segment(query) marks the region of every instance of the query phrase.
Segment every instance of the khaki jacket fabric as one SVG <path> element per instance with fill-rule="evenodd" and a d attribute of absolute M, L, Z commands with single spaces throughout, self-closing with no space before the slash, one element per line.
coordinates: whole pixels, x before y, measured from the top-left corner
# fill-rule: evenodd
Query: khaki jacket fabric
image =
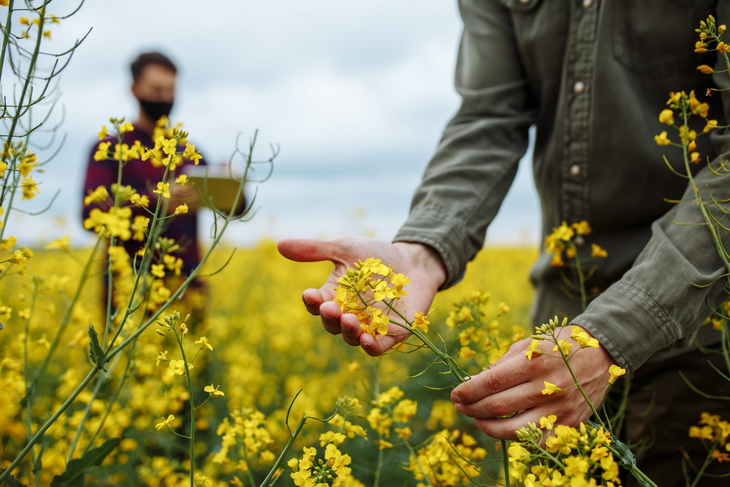
<path fill-rule="evenodd" d="M 584 311 L 577 300 L 567 295 L 562 275 L 569 269 L 550 266 L 550 255 L 541 255 L 530 274 L 537 291 L 532 320 L 538 325 L 555 315 L 567 316 L 599 339 L 619 365 L 633 371 L 659 350 L 686 343 L 709 312 L 708 303 L 717 306 L 725 297 L 725 269 L 709 232 L 685 179 L 671 172 L 662 156 L 679 172 L 684 171 L 681 148 L 656 145 L 653 137 L 665 129 L 677 141 L 676 130 L 657 121 L 671 91 L 692 90 L 711 106 L 709 118 L 726 124 L 730 96 L 717 91 L 705 99 L 709 87 L 730 87 L 729 73 L 702 74 L 695 68 L 702 64 L 715 65 L 715 53 L 694 53 L 698 23 L 710 14 L 730 26 L 730 0 L 462 0 L 459 5 L 464 24 L 454 83 L 463 103 L 448 124 L 413 199 L 410 215 L 393 240 L 425 243 L 438 251 L 448 270 L 448 287 L 458 281 L 468 263 L 484 245 L 485 234 L 513 180 L 519 162 L 528 147 L 530 127 L 535 126 L 534 177 L 541 203 L 543 236 L 563 222 L 589 221 L 593 229 L 581 249 L 584 262 L 590 254 L 590 242 L 606 248 L 609 257 L 599 261 L 586 289 L 595 297 Z M 694 167 L 705 198 L 730 199 L 730 179 L 713 174 L 704 161 Z M 696 140 L 703 161 L 730 152 L 730 138 L 726 130 L 716 130 Z M 701 133 L 705 121 L 697 119 L 691 127 Z M 724 244 L 730 249 L 730 231 L 723 231 Z"/>

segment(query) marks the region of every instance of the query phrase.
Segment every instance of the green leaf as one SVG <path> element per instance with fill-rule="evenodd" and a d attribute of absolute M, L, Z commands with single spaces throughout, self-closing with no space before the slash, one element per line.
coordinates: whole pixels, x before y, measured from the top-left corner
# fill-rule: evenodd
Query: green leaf
<path fill-rule="evenodd" d="M 17 480 L 14 476 L 10 475 L 3 481 L 3 485 L 6 487 L 28 487 L 24 484 Z"/>
<path fill-rule="evenodd" d="M 106 441 L 101 447 L 91 449 L 80 458 L 72 460 L 66 465 L 66 470 L 63 474 L 55 476 L 50 487 L 80 487 L 84 485 L 84 476 L 94 467 L 99 467 L 107 455 L 117 448 L 123 438 L 115 438 Z"/>
<path fill-rule="evenodd" d="M 88 332 L 90 339 L 90 357 L 92 361 L 100 368 L 105 371 L 104 365 L 106 361 L 106 357 L 101 347 L 98 339 L 98 335 L 93 326 L 89 326 L 89 330 Z"/>

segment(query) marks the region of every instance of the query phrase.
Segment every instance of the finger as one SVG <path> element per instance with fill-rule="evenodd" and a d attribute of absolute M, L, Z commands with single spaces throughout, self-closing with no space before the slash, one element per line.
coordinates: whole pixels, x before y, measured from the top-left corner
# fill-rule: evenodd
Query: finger
<path fill-rule="evenodd" d="M 339 321 L 343 339 L 347 344 L 354 346 L 360 346 L 360 336 L 363 335 L 363 331 L 356 316 L 348 313 L 342 315 Z"/>
<path fill-rule="evenodd" d="M 517 440 L 516 431 L 521 428 L 528 426 L 529 422 L 539 425 L 539 419 L 543 416 L 537 408 L 532 410 L 527 410 L 522 413 L 509 418 L 487 419 L 474 419 L 474 425 L 491 437 L 507 440 Z"/>
<path fill-rule="evenodd" d="M 295 238 L 291 239 L 284 239 L 278 242 L 277 247 L 280 254 L 288 259 L 299 262 L 314 262 L 328 260 L 335 260 L 337 252 L 337 246 L 331 241 L 303 238 Z"/>
<path fill-rule="evenodd" d="M 487 369 L 474 376 L 469 380 L 461 384 L 454 389 L 451 394 L 452 401 L 456 403 L 469 404 L 476 402 L 485 397 L 505 390 L 527 381 L 531 375 L 529 368 L 522 361 L 527 362 L 526 358 L 518 356 L 506 360 L 497 367 Z"/>
<path fill-rule="evenodd" d="M 340 320 L 342 313 L 338 305 L 330 300 L 320 305 L 318 314 L 320 315 L 321 321 L 325 329 L 332 334 L 340 334 L 342 331 Z"/>
<path fill-rule="evenodd" d="M 387 351 L 401 340 L 389 335 L 383 336 L 379 335 L 375 337 L 367 333 L 362 333 L 360 336 L 360 345 L 367 354 L 371 356 L 379 356 Z"/>
<path fill-rule="evenodd" d="M 501 392 L 487 396 L 473 403 L 455 403 L 455 408 L 458 413 L 477 419 L 487 419 L 498 418 L 526 410 L 530 409 L 542 403 L 549 402 L 549 398 L 545 398 L 542 394 L 541 384 L 533 381 L 520 384 L 516 386 Z"/>
<path fill-rule="evenodd" d="M 303 292 L 302 296 L 302 300 L 306 308 L 309 313 L 316 316 L 320 314 L 320 306 L 325 302 L 324 298 L 322 294 L 319 290 L 315 289 L 308 289 Z"/>

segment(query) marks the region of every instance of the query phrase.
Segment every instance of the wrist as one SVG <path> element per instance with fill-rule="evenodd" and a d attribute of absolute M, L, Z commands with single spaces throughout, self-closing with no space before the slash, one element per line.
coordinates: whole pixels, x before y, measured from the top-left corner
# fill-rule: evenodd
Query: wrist
<path fill-rule="evenodd" d="M 419 268 L 433 280 L 437 288 L 441 287 L 446 281 L 447 273 L 445 264 L 439 253 L 433 248 L 427 245 L 421 243 L 400 241 L 393 243 L 400 251 L 407 255 L 413 268 Z"/>

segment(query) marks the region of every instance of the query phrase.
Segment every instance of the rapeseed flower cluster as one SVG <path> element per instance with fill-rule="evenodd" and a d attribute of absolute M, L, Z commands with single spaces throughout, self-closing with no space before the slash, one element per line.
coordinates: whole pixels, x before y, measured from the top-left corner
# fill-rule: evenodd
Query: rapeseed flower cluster
<path fill-rule="evenodd" d="M 569 225 L 563 221 L 560 226 L 553 228 L 553 231 L 545 237 L 544 243 L 545 253 L 552 255 L 551 265 L 556 266 L 561 266 L 565 265 L 564 258 L 573 259 L 577 257 L 578 248 L 585 243 L 585 237 L 591 233 L 592 229 L 590 225 L 587 221 L 580 221 Z M 607 251 L 595 243 L 591 243 L 591 257 L 596 258 L 603 258 L 607 257 Z"/>
<path fill-rule="evenodd" d="M 350 466 L 352 459 L 349 454 L 344 454 L 333 444 L 329 444 L 325 447 L 324 456 L 320 455 L 315 447 L 304 447 L 302 457 L 289 459 L 288 466 L 294 471 L 290 475 L 295 485 L 302 487 L 359 487 L 363 485 L 352 476 L 352 470 Z"/>
<path fill-rule="evenodd" d="M 250 475 L 250 472 L 258 470 L 264 465 L 270 465 L 275 460 L 275 455 L 271 450 L 274 440 L 271 434 L 264 414 L 254 408 L 244 408 L 239 410 L 235 410 L 219 424 L 216 433 L 221 439 L 220 450 L 213 455 L 212 462 L 218 465 L 222 465 L 227 472 L 231 471 L 237 475 Z"/>
<path fill-rule="evenodd" d="M 719 462 L 725 462 L 730 461 L 730 443 L 727 438 L 730 436 L 730 423 L 726 420 L 724 420 L 718 415 L 703 412 L 697 425 L 694 425 L 689 428 L 689 437 L 701 440 L 710 454 L 709 459 Z"/>
<path fill-rule="evenodd" d="M 510 475 L 526 487 L 552 486 L 589 487 L 598 486 L 616 487 L 621 485 L 619 474 L 619 466 L 611 449 L 612 439 L 610 434 L 604 427 L 581 423 L 577 428 L 556 424 L 557 418 L 553 415 L 541 418 L 539 427 L 533 423 L 517 431 L 518 441 L 512 442 L 508 448 L 510 467 Z"/>
<path fill-rule="evenodd" d="M 406 469 L 412 472 L 414 479 L 418 481 L 417 487 L 439 485 L 444 487 L 466 485 L 474 478 L 482 475 L 479 463 L 487 456 L 487 452 L 484 448 L 480 447 L 474 437 L 463 431 L 445 429 L 432 436 L 426 445 L 410 455 L 409 464 Z"/>
<path fill-rule="evenodd" d="M 407 296 L 407 292 L 402 288 L 409 283 L 409 279 L 402 274 L 393 272 L 393 268 L 382 263 L 380 259 L 369 258 L 364 261 L 360 261 L 354 264 L 353 268 L 348 268 L 345 274 L 338 279 L 338 286 L 335 290 L 334 302 L 338 304 L 344 313 L 352 313 L 357 317 L 364 331 L 375 336 L 388 334 L 391 308 L 400 297 Z M 418 326 L 427 328 L 427 323 L 421 313 Z M 382 307 L 377 307 L 377 303 L 383 303 Z"/>
<path fill-rule="evenodd" d="M 524 338 L 526 331 L 524 327 L 514 325 L 508 328 L 500 319 L 512 309 L 504 302 L 498 303 L 491 319 L 487 319 L 487 308 L 491 300 L 491 293 L 473 291 L 470 296 L 452 304 L 452 308 L 446 320 L 446 324 L 449 329 L 457 329 L 460 348 L 459 355 L 462 359 L 468 360 L 474 358 L 477 366 L 484 368 L 493 363 L 507 351 L 512 344 Z"/>
<path fill-rule="evenodd" d="M 379 394 L 377 398 L 371 402 L 374 406 L 367 415 L 367 420 L 370 427 L 378 434 L 378 438 L 375 442 L 380 450 L 394 447 L 391 437 L 395 437 L 401 440 L 408 440 L 412 433 L 411 428 L 407 425 L 417 411 L 417 402 L 410 399 L 403 399 L 404 393 L 400 388 L 394 386 Z"/>

